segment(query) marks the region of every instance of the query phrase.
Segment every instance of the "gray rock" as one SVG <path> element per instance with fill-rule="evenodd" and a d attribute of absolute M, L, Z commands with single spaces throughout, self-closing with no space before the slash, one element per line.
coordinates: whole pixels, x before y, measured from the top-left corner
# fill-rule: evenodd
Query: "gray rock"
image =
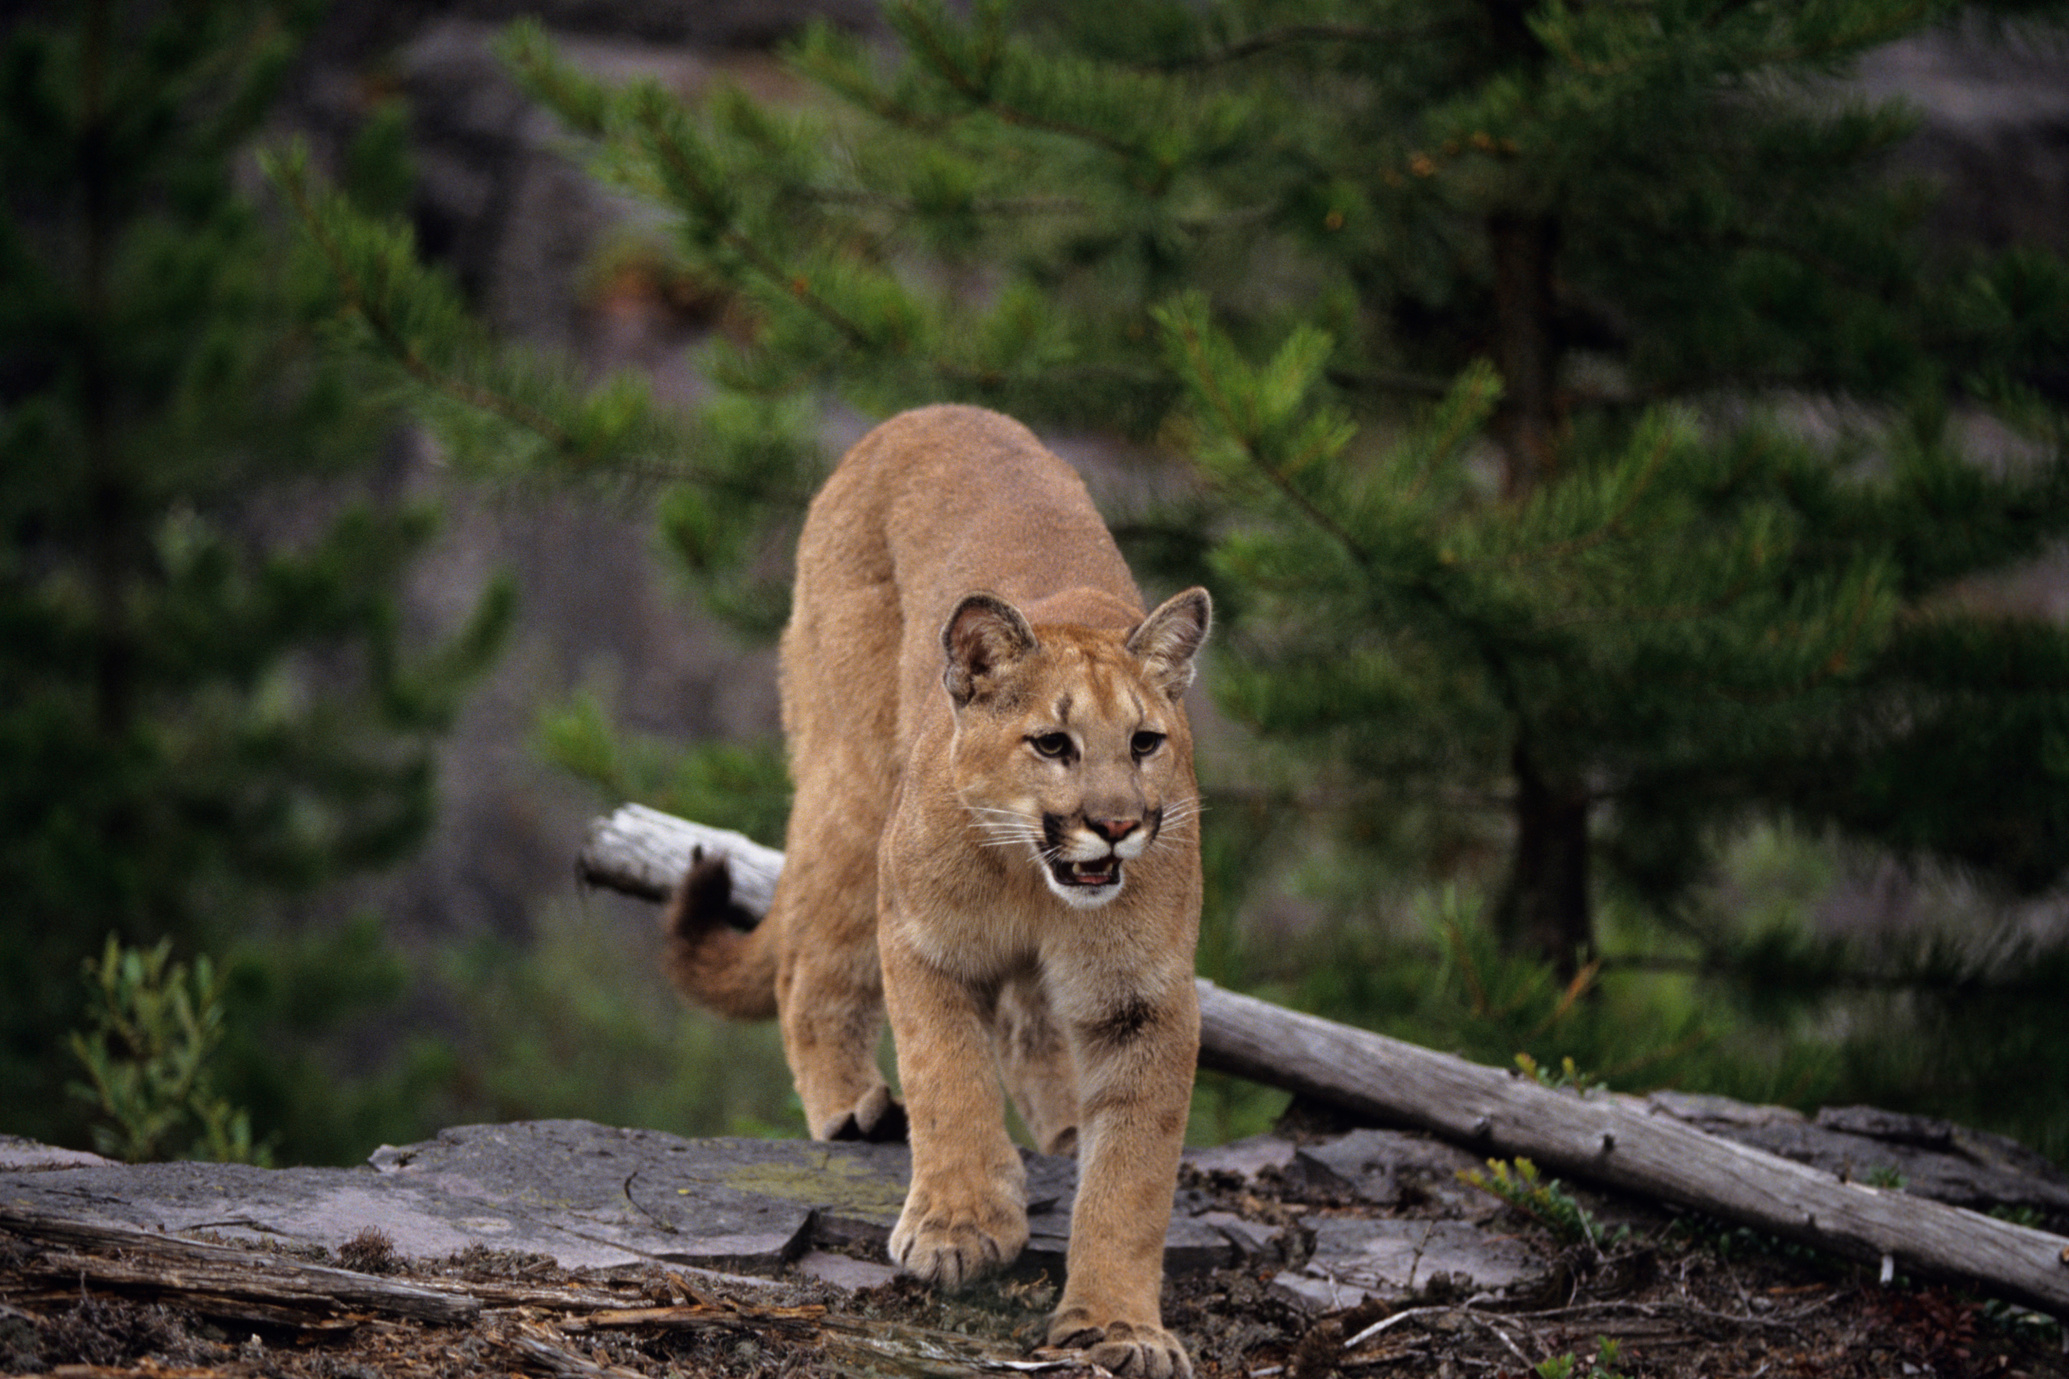
<path fill-rule="evenodd" d="M 1219 1232 L 1233 1249 L 1238 1262 L 1281 1257 L 1284 1253 L 1286 1232 L 1284 1228 L 1248 1219 L 1230 1212 L 1214 1211 L 1200 1214 L 1193 1221 Z"/>
<path fill-rule="evenodd" d="M 0 1172 L 0 1203 L 92 1223 L 279 1246 L 336 1249 L 366 1228 L 379 1229 L 407 1256 L 439 1258 L 473 1247 L 548 1255 L 565 1268 L 597 1268 L 651 1261 L 726 1271 L 771 1272 L 806 1248 L 815 1211 L 823 1204 L 895 1215 L 905 1173 L 900 1151 L 856 1145 L 837 1155 L 804 1143 L 733 1140 L 693 1142 L 662 1134 L 566 1121 L 455 1128 L 424 1144 L 380 1151 L 372 1167 L 269 1169 L 217 1164 L 92 1165 L 58 1171 Z"/>
<path fill-rule="evenodd" d="M 1271 1285 L 1276 1294 L 1310 1311 L 1332 1311 L 1355 1306 L 1369 1298 L 1390 1302 L 1409 1299 L 1446 1274 L 1451 1288 L 1472 1292 L 1498 1291 L 1531 1285 L 1548 1275 L 1554 1262 L 1528 1241 L 1512 1235 L 1492 1235 L 1463 1222 L 1420 1218 L 1383 1219 L 1327 1218 L 1313 1221 L 1316 1245 L 1306 1266 L 1278 1274 Z"/>
<path fill-rule="evenodd" d="M 1294 1163 L 1310 1181 L 1340 1183 L 1341 1191 L 1359 1201 L 1379 1206 L 1418 1205 L 1435 1199 L 1467 1199 L 1472 1194 L 1458 1183 L 1458 1172 L 1478 1167 L 1480 1161 L 1468 1152 L 1424 1134 L 1392 1130 L 1362 1129 L 1299 1150 Z"/>
<path fill-rule="evenodd" d="M 804 1252 L 817 1212 L 877 1224 L 887 1232 L 902 1204 L 908 1159 L 902 1146 L 814 1145 L 790 1141 L 688 1140 L 654 1131 L 608 1128 L 579 1120 L 457 1127 L 422 1145 L 378 1151 L 373 1160 L 382 1177 L 447 1202 L 479 1204 L 603 1251 L 619 1251 L 622 1263 L 641 1258 L 714 1269 L 766 1272 Z M 579 1246 L 516 1245 L 560 1256 Z"/>
<path fill-rule="evenodd" d="M 1929 223 L 1944 239 L 1996 248 L 2022 243 L 2069 251 L 2069 51 L 2041 36 L 1990 32 L 1991 21 L 1977 17 L 1873 50 L 1861 60 L 1856 83 L 1871 97 L 1902 99 L 1919 116 L 1918 130 L 1897 153 L 1898 169 L 1936 185 L 1942 194 Z"/>
<path fill-rule="evenodd" d="M 837 1287 L 853 1291 L 882 1286 L 895 1278 L 898 1271 L 892 1266 L 819 1250 L 807 1252 L 796 1261 L 797 1270 L 806 1276 Z"/>
<path fill-rule="evenodd" d="M 18 1171 L 110 1165 L 113 1161 L 89 1152 L 59 1148 L 14 1135 L 0 1135 L 0 1171 Z"/>
<path fill-rule="evenodd" d="M 748 1274 L 771 1274 L 810 1250 L 882 1246 L 901 1211 L 911 1162 L 905 1146 L 742 1139 L 689 1140 L 659 1132 L 566 1120 L 455 1127 L 422 1144 L 378 1149 L 366 1167 L 275 1169 L 200 1163 L 126 1165 L 14 1141 L 0 1179 L 0 1206 L 92 1224 L 334 1251 L 367 1228 L 382 1230 L 404 1256 L 440 1258 L 474 1247 L 546 1255 L 565 1268 L 605 1268 L 644 1262 Z M 1072 1160 L 1028 1154 L 1031 1230 L 1028 1265 L 1062 1275 L 1077 1168 Z M 1233 1256 L 1228 1237 L 1211 1226 L 1180 1215 L 1167 1240 L 1167 1266 L 1178 1271 L 1211 1267 Z M 841 1286 L 873 1286 L 889 1274 L 832 1265 L 828 1255 L 813 1268 L 869 1282 Z"/>
<path fill-rule="evenodd" d="M 1226 1266 L 1235 1261 L 1236 1251 L 1228 1234 L 1198 1217 L 1175 1216 L 1166 1237 L 1165 1268 L 1167 1273 L 1178 1274 L 1198 1272 Z"/>
<path fill-rule="evenodd" d="M 1267 1167 L 1283 1170 L 1292 1163 L 1297 1149 L 1292 1141 L 1277 1135 L 1261 1134 L 1220 1146 L 1188 1148 L 1183 1155 L 1183 1162 L 1203 1173 L 1231 1172 L 1253 1180 Z"/>

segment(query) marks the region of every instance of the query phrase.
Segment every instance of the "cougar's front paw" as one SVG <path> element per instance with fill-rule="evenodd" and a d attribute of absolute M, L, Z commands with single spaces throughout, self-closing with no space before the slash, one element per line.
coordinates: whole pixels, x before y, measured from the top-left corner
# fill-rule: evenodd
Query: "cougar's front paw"
<path fill-rule="evenodd" d="M 834 1118 L 820 1129 L 819 1139 L 879 1142 L 904 1142 L 908 1136 L 908 1121 L 904 1106 L 890 1092 L 887 1086 L 879 1085 L 859 1100 L 855 1107 Z"/>
<path fill-rule="evenodd" d="M 1024 1205 L 1015 1197 L 978 1188 L 946 1192 L 928 1190 L 915 1183 L 890 1241 L 890 1257 L 902 1270 L 941 1287 L 954 1289 L 1005 1266 L 1017 1257 L 1029 1237 Z"/>
<path fill-rule="evenodd" d="M 1160 1327 L 1141 1325 L 1117 1320 L 1098 1325 L 1085 1308 L 1071 1308 L 1057 1314 L 1048 1331 L 1048 1345 L 1087 1351 L 1087 1359 L 1116 1375 L 1136 1379 L 1191 1379 L 1193 1373 L 1189 1358 L 1180 1341 Z"/>

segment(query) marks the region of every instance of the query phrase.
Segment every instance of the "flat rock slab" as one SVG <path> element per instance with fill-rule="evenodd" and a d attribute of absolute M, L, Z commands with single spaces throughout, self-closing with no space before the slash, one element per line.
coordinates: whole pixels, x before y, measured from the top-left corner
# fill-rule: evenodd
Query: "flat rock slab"
<path fill-rule="evenodd" d="M 14 1135 L 0 1135 L 0 1173 L 19 1170 L 36 1170 L 65 1167 L 108 1166 L 117 1162 L 89 1152 L 59 1148 Z"/>
<path fill-rule="evenodd" d="M 1316 1311 L 1333 1311 L 1356 1306 L 1368 1299 L 1399 1303 L 1438 1287 L 1456 1296 L 1524 1288 L 1548 1276 L 1556 1262 L 1529 1241 L 1515 1235 L 1497 1234 L 1457 1220 L 1403 1218 L 1385 1219 L 1327 1218 L 1311 1222 L 1316 1233 L 1313 1254 L 1303 1268 L 1281 1272 L 1272 1280 L 1275 1293 L 1299 1306 Z"/>
<path fill-rule="evenodd" d="M 548 1256 L 565 1269 L 606 1268 L 645 1262 L 766 1275 L 816 1249 L 882 1246 L 902 1207 L 911 1162 L 906 1146 L 749 1139 L 690 1139 L 571 1120 L 456 1127 L 418 1145 L 381 1148 L 365 1167 L 273 1169 L 198 1163 L 124 1165 L 16 1144 L 0 1169 L 0 1208 L 98 1225 L 261 1243 L 271 1248 L 338 1247 L 369 1228 L 384 1232 L 404 1256 L 440 1258 L 475 1247 Z M 1061 1274 L 1077 1165 L 1073 1160 L 1027 1154 L 1031 1237 L 1025 1265 Z M 1167 1242 L 1167 1265 L 1180 1271 L 1226 1264 L 1236 1253 L 1225 1232 L 1180 1214 Z M 886 1275 L 820 1261 L 814 1274 L 850 1286 L 868 1286 Z"/>
<path fill-rule="evenodd" d="M 490 1247 L 549 1254 L 566 1268 L 647 1260 L 730 1271 L 767 1272 L 804 1253 L 822 1216 L 837 1239 L 889 1231 L 903 1202 L 910 1157 L 903 1146 L 741 1139 L 690 1140 L 656 1131 L 611 1128 L 580 1120 L 456 1127 L 421 1145 L 379 1149 L 371 1159 L 378 1191 L 408 1195 Z M 390 1230 L 403 1254 L 438 1252 L 411 1250 L 401 1233 Z"/>
<path fill-rule="evenodd" d="M 1266 1169 L 1279 1173 L 1292 1163 L 1299 1147 L 1291 1140 L 1277 1134 L 1261 1134 L 1218 1146 L 1189 1148 L 1184 1151 L 1183 1163 L 1204 1174 L 1231 1174 L 1246 1180 L 1256 1180 Z"/>
<path fill-rule="evenodd" d="M 1462 1149 L 1423 1133 L 1361 1128 L 1319 1143 L 1300 1147 L 1282 1177 L 1310 1194 L 1333 1195 L 1377 1207 L 1439 1208 L 1449 1215 L 1485 1215 L 1487 1198 L 1460 1180 L 1461 1173 L 1482 1167 L 1484 1161 Z"/>

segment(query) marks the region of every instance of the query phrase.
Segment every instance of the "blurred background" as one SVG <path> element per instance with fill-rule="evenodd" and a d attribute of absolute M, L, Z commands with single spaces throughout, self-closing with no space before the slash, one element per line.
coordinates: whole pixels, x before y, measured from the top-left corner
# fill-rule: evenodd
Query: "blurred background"
<path fill-rule="evenodd" d="M 1206 581 L 1222 616 L 1194 709 L 1209 813 L 1201 972 L 1227 985 L 1486 1061 L 1633 1091 L 1667 1086 L 1805 1107 L 1865 1102 L 2009 1132 L 2069 1166 L 2069 432 L 2069 10 L 2031 3 L 1422 0 L 929 6 L 786 0 L 408 4 L 77 0 L 0 12 L 0 1131 L 125 1155 L 346 1163 L 465 1121 L 572 1116 L 692 1134 L 803 1134 L 776 1035 L 683 1010 L 658 975 L 656 909 L 575 884 L 586 821 L 631 798 L 780 845 L 786 805 L 772 653 L 800 505 L 833 459 L 879 418 L 927 400 L 975 400 L 1019 415 L 1084 472 L 1150 595 Z M 1191 1135 L 1209 1143 L 1269 1126 L 1285 1097 L 1203 1075 Z"/>

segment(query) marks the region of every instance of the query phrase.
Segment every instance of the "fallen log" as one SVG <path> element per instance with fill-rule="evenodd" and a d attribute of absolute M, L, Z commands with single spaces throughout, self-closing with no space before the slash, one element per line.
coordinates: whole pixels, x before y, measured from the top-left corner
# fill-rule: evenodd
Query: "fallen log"
<path fill-rule="evenodd" d="M 1904 1193 L 1858 1183 L 1700 1131 L 1632 1097 L 1546 1088 L 1532 1079 L 1229 992 L 1201 978 L 1202 1065 L 1339 1105 L 1378 1124 L 1427 1130 L 1491 1157 L 1525 1157 L 1569 1177 L 1703 1211 L 1729 1221 L 1881 1266 L 1885 1279 L 1895 1271 L 1982 1282 L 2008 1300 L 2069 1317 L 2069 1239 Z M 590 882 L 659 900 L 701 855 L 726 854 L 736 902 L 757 914 L 766 909 L 783 855 L 741 837 L 638 806 L 627 806 L 593 825 L 577 869 Z"/>
<path fill-rule="evenodd" d="M 61 1253 L 21 1268 L 24 1277 L 47 1273 L 54 1281 L 76 1288 L 89 1283 L 119 1291 L 176 1297 L 204 1313 L 278 1324 L 319 1324 L 342 1313 L 372 1313 L 447 1324 L 469 1321 L 482 1311 L 479 1299 L 349 1270 L 291 1261 L 239 1249 L 136 1230 L 63 1219 L 0 1203 L 0 1228 L 24 1237 L 101 1253 Z"/>
<path fill-rule="evenodd" d="M 592 823 L 589 836 L 577 859 L 578 875 L 587 882 L 653 901 L 665 901 L 692 862 L 703 855 L 727 855 L 734 901 L 758 916 L 767 911 L 784 855 L 737 832 L 694 823 L 644 806 L 629 804 Z"/>
<path fill-rule="evenodd" d="M 1203 1033 L 1202 1064 L 1337 1104 L 1381 1123 L 1425 1129 L 1490 1156 L 1522 1156 L 1567 1176 L 1691 1208 L 1828 1251 L 1910 1273 L 1984 1281 L 2005 1298 L 2060 1315 L 2069 1314 L 2069 1239 L 1887 1188 L 1840 1180 L 1829 1173 L 1706 1133 L 1627 1096 L 1554 1090 L 1528 1078 L 1222 990 L 1202 981 L 1203 1009 L 1214 1008 L 1212 1040 Z"/>

